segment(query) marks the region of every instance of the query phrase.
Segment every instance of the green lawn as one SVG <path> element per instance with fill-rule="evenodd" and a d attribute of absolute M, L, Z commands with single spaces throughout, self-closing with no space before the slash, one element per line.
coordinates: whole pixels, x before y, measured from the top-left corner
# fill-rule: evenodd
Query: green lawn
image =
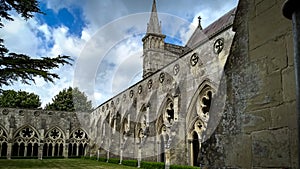
<path fill-rule="evenodd" d="M 136 167 L 130 167 L 121 165 L 105 163 L 92 160 L 76 159 L 47 159 L 43 160 L 31 159 L 19 159 L 15 160 L 0 160 L 0 169 L 52 169 L 136 169 Z"/>

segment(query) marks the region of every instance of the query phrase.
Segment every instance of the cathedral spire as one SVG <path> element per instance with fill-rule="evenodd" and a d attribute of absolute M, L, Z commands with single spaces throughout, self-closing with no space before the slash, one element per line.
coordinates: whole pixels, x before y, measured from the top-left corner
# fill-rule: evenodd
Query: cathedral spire
<path fill-rule="evenodd" d="M 153 0 L 153 2 L 151 14 L 147 29 L 147 33 L 150 33 L 161 34 L 161 26 L 159 22 L 158 17 L 156 5 L 156 0 Z"/>

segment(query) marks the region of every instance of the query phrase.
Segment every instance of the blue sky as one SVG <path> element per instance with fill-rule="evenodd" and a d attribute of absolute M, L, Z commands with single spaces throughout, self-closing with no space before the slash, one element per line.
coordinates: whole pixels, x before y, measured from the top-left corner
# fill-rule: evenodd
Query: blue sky
<path fill-rule="evenodd" d="M 25 21 L 18 16 L 14 14 L 15 22 L 6 22 L 5 27 L 0 30 L 0 34 L 5 40 L 6 46 L 13 52 L 24 53 L 34 57 L 41 57 L 46 56 L 53 57 L 59 55 L 69 55 L 73 57 L 74 62 L 72 66 L 64 66 L 53 71 L 60 75 L 61 79 L 55 81 L 55 84 L 47 83 L 40 78 L 36 78 L 36 84 L 28 85 L 17 83 L 4 89 L 24 90 L 38 94 L 41 98 L 43 107 L 48 102 L 61 90 L 70 86 L 77 86 L 88 95 L 89 99 L 92 100 L 95 107 L 119 92 L 120 92 L 141 79 L 142 65 L 142 44 L 141 39 L 145 33 L 150 11 L 151 10 L 152 0 L 86 0 L 79 1 L 69 0 L 50 0 L 48 1 L 40 1 L 40 6 L 45 15 L 38 14 L 35 18 Z M 233 8 L 237 5 L 237 0 L 230 0 L 226 1 L 222 0 L 177 0 L 173 1 L 169 0 L 157 0 L 157 6 L 159 14 L 159 18 L 162 22 L 163 33 L 167 35 L 166 41 L 184 45 L 193 32 L 198 23 L 197 16 L 202 16 L 202 27 L 207 26 Z"/>

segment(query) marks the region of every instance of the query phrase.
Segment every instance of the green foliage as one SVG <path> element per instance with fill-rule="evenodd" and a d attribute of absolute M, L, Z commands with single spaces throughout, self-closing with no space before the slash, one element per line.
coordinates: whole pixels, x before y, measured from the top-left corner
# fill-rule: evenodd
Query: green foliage
<path fill-rule="evenodd" d="M 165 164 L 164 163 L 152 162 L 146 162 L 142 161 L 141 164 L 141 168 L 148 169 L 164 169 L 165 168 Z"/>
<path fill-rule="evenodd" d="M 36 156 L 31 157 L 17 156 L 12 156 L 11 159 L 38 159 L 38 157 Z"/>
<path fill-rule="evenodd" d="M 47 57 L 43 57 L 40 59 L 33 59 L 26 55 L 22 54 L 10 53 L 8 49 L 4 46 L 4 40 L 0 38 L 0 88 L 4 85 L 12 85 L 16 81 L 20 80 L 23 84 L 30 84 L 30 82 L 35 82 L 34 77 L 39 77 L 43 78 L 47 82 L 54 82 L 54 79 L 58 79 L 59 77 L 58 75 L 49 71 L 62 65 L 66 64 L 70 64 L 71 58 L 70 56 L 60 56 L 52 58 Z M 2 0 L 0 3 L 0 28 L 4 27 L 3 20 L 13 21 L 13 18 L 11 16 L 11 11 L 15 11 L 16 13 L 20 15 L 26 20 L 33 17 L 35 13 L 42 13 L 39 8 L 37 0 Z"/>
<path fill-rule="evenodd" d="M 50 156 L 52 157 L 48 156 L 44 156 L 46 157 L 43 157 L 43 159 L 64 159 L 64 157 L 62 156 L 52 156 L 54 157 Z"/>
<path fill-rule="evenodd" d="M 108 163 L 117 164 L 121 163 L 120 162 L 120 160 L 119 159 L 111 158 L 108 160 Z"/>
<path fill-rule="evenodd" d="M 99 158 L 98 161 L 103 162 L 107 162 L 107 159 L 105 158 Z"/>
<path fill-rule="evenodd" d="M 137 167 L 138 163 L 137 160 L 123 160 L 122 163 L 122 165 L 128 166 Z"/>
<path fill-rule="evenodd" d="M 142 161 L 141 164 L 140 168 L 147 169 L 163 169 L 165 168 L 165 164 L 161 162 L 148 162 Z M 122 165 L 124 166 L 137 167 L 138 163 L 138 161 L 136 160 L 122 160 Z M 170 169 L 199 169 L 199 167 L 190 166 L 174 165 L 170 165 Z M 111 158 L 108 161 L 108 163 L 115 164 L 119 164 L 119 159 Z M 85 157 L 87 156 L 81 158 L 85 159 L 96 160 L 97 160 L 97 158 L 96 156 L 90 157 Z M 107 162 L 107 158 L 100 157 L 98 160 L 100 162 Z"/>
<path fill-rule="evenodd" d="M 35 159 L 20 159 L 4 160 L 0 160 L 0 169 L 9 169 L 7 168 L 14 169 L 44 169 L 54 168 L 57 169 L 108 169 L 136 169 L 136 167 L 130 167 L 121 165 L 105 163 L 99 162 L 94 160 L 72 159 L 68 159 L 45 159 L 41 160 Z"/>
<path fill-rule="evenodd" d="M 19 91 L 17 92 L 13 90 L 4 90 L 0 95 L 0 107 L 16 108 L 35 109 L 40 107 L 41 105 L 40 99 L 39 96 L 33 93 L 29 93 L 24 91 Z"/>
<path fill-rule="evenodd" d="M 92 109 L 92 105 L 91 101 L 88 101 L 87 96 L 77 88 L 72 89 L 74 88 L 69 87 L 68 89 L 64 89 L 57 94 L 52 100 L 53 103 L 48 103 L 45 108 L 47 110 L 66 111 L 91 111 Z"/>
<path fill-rule="evenodd" d="M 199 167 L 189 166 L 173 165 L 170 165 L 170 169 L 199 169 Z"/>
<path fill-rule="evenodd" d="M 2 0 L 0 4 L 0 8 L 2 9 L 0 13 L 0 17 L 2 18 L 0 21 L 0 27 L 3 27 L 2 19 L 7 19 L 5 20 L 13 21 L 13 19 L 10 14 L 10 11 L 14 10 L 19 14 L 26 20 L 30 18 L 32 18 L 34 13 L 42 13 L 40 9 L 39 10 L 38 1 L 36 0 Z"/>

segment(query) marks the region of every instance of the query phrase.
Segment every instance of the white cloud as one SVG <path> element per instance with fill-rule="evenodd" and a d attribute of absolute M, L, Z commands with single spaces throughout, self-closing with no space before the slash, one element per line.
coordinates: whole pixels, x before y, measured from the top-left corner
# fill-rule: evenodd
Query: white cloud
<path fill-rule="evenodd" d="M 55 80 L 55 84 L 45 83 L 41 78 L 36 78 L 37 85 L 25 86 L 19 83 L 8 88 L 20 89 L 36 93 L 41 96 L 44 105 L 51 101 L 52 97 L 64 88 L 71 86 L 77 86 L 86 93 L 93 102 L 95 107 L 113 95 L 119 92 L 141 78 L 142 60 L 142 46 L 140 37 L 146 30 L 146 25 L 149 18 L 148 14 L 141 14 L 141 12 L 150 12 L 151 6 L 151 1 L 129 0 L 103 0 L 76 1 L 68 0 L 64 1 L 56 0 L 47 1 L 47 6 L 52 9 L 57 13 L 61 9 L 66 8 L 73 14 L 72 7 L 82 8 L 86 25 L 81 33 L 81 37 L 73 36 L 68 33 L 70 28 L 64 26 L 52 27 L 46 24 L 40 24 L 34 18 L 27 22 L 16 16 L 15 21 L 6 23 L 4 28 L 0 31 L 0 35 L 6 40 L 5 43 L 12 51 L 28 54 L 34 56 L 46 56 L 53 57 L 61 54 L 73 56 L 76 60 L 73 66 L 65 66 L 53 71 L 60 75 L 61 79 Z M 173 4 L 166 0 L 162 0 L 158 2 L 158 8 L 159 12 L 164 12 L 169 14 L 160 14 L 159 16 L 163 23 L 163 29 L 165 34 L 179 40 L 186 41 L 198 24 L 197 16 L 201 15 L 203 19 L 203 26 L 207 25 L 219 17 L 236 4 L 237 0 L 224 2 L 220 0 L 213 1 L 195 0 L 188 1 L 180 0 Z M 193 24 L 187 22 L 193 17 Z M 38 32 L 42 34 L 43 38 L 37 35 Z M 53 44 L 48 47 L 48 43 Z"/>

